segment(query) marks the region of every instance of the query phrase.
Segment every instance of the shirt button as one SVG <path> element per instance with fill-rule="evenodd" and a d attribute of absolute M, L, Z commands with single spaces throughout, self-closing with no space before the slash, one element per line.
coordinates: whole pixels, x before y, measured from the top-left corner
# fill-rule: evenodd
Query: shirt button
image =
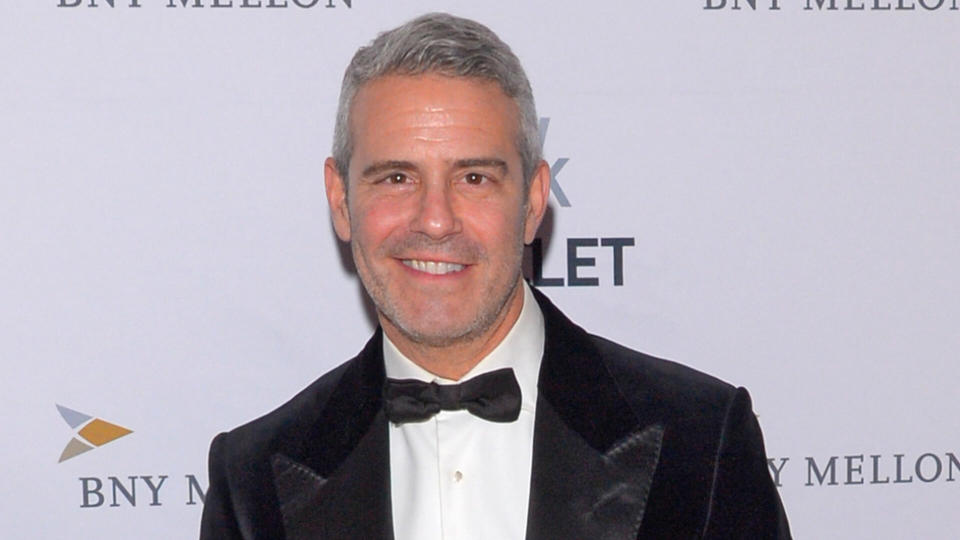
<path fill-rule="evenodd" d="M 463 476 L 462 472 L 458 470 L 454 474 L 454 478 L 456 482 L 460 482 L 462 480 Z"/>

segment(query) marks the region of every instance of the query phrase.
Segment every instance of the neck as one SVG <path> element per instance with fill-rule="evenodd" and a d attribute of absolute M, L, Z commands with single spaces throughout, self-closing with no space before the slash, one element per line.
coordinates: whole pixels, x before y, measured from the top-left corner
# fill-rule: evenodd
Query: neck
<path fill-rule="evenodd" d="M 524 293 L 522 282 L 518 281 L 517 285 L 498 316 L 490 326 L 478 335 L 466 337 L 442 346 L 433 346 L 412 340 L 391 322 L 381 315 L 379 319 L 384 332 L 401 353 L 418 366 L 433 374 L 446 379 L 458 380 L 471 370 L 503 341 L 518 319 L 523 307 Z"/>

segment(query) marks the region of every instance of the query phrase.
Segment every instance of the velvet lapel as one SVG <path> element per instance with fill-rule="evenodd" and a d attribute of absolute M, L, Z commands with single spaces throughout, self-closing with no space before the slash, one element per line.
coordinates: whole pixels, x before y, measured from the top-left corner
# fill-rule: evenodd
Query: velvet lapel
<path fill-rule="evenodd" d="M 393 539 L 390 497 L 388 426 L 381 407 L 381 394 L 384 377 L 382 354 L 382 335 L 379 329 L 358 357 L 348 365 L 315 422 L 292 440 L 287 442 L 270 458 L 287 540 L 359 538 L 370 539 Z"/>
<path fill-rule="evenodd" d="M 538 384 L 539 393 L 534 432 L 533 463 L 527 533 L 527 540 L 564 538 L 629 539 L 637 537 L 660 452 L 663 430 L 660 424 L 642 425 L 623 396 L 587 334 L 571 322 L 539 292 L 534 291 L 545 318 L 545 349 Z"/>

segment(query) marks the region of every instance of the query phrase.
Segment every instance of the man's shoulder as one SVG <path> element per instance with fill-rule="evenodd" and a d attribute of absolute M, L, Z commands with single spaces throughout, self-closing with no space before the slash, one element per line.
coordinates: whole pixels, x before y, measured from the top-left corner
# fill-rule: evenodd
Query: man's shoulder
<path fill-rule="evenodd" d="M 559 356 L 572 356 L 559 368 L 573 373 L 584 371 L 583 361 L 598 361 L 639 418 L 717 425 L 737 394 L 745 392 L 720 379 L 679 363 L 643 353 L 587 331 L 566 317 L 541 291 L 533 290 L 544 315 L 548 338 L 557 344 L 552 350 Z"/>
<path fill-rule="evenodd" d="M 675 361 L 658 357 L 632 349 L 601 336 L 590 334 L 589 337 L 598 350 L 611 373 L 617 381 L 642 380 L 645 385 L 656 386 L 662 393 L 686 389 L 694 389 L 706 399 L 726 401 L 737 390 L 733 385 L 716 377 Z"/>
<path fill-rule="evenodd" d="M 359 361 L 357 356 L 328 371 L 288 400 L 268 413 L 234 428 L 221 435 L 225 439 L 224 446 L 232 453 L 238 453 L 232 457 L 244 461 L 244 456 L 239 454 L 259 454 L 285 446 L 285 442 L 295 438 L 316 421 L 343 378 Z"/>
<path fill-rule="evenodd" d="M 383 372 L 381 356 L 382 346 L 381 334 L 378 329 L 359 354 L 322 375 L 287 401 L 270 412 L 220 435 L 220 445 L 229 461 L 235 464 L 250 463 L 278 453 L 294 458 L 306 452 L 305 441 L 339 448 L 334 440 L 346 438 L 343 415 L 349 415 L 354 426 L 359 428 L 371 419 L 382 384 Z"/>
<path fill-rule="evenodd" d="M 767 469 L 762 435 L 753 412 L 748 391 L 685 365 L 633 350 L 601 337 L 589 335 L 589 340 L 641 426 L 659 425 L 662 431 L 656 476 L 651 488 L 644 525 L 646 531 L 659 531 L 651 536 L 691 536 L 773 538 L 790 538 L 785 516 Z"/>
<path fill-rule="evenodd" d="M 680 363 L 637 351 L 603 337 L 590 334 L 589 337 L 618 388 L 635 412 L 648 418 L 655 417 L 692 426 L 696 424 L 718 426 L 738 393 L 746 392 L 714 376 Z"/>

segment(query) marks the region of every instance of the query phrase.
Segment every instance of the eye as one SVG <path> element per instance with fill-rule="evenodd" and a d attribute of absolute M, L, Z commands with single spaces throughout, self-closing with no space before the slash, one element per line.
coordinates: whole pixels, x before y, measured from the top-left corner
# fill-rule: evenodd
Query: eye
<path fill-rule="evenodd" d="M 398 185 L 406 183 L 409 181 L 409 177 L 405 174 L 401 173 L 392 173 L 383 180 L 387 183 Z"/>
<path fill-rule="evenodd" d="M 474 185 L 479 185 L 487 181 L 488 179 L 485 175 L 478 173 L 468 173 L 464 176 L 464 180 L 467 184 Z"/>

